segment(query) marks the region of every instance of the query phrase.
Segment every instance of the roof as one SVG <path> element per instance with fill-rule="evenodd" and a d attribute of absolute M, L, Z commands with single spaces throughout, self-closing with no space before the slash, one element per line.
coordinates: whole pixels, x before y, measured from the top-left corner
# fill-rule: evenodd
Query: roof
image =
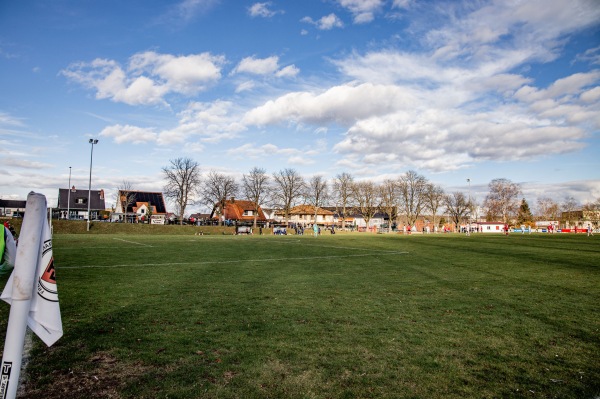
<path fill-rule="evenodd" d="M 243 200 L 238 200 L 233 198 L 226 201 L 225 204 L 225 210 L 224 215 L 226 220 L 250 221 L 254 221 L 254 216 L 243 215 L 245 211 L 254 211 L 255 207 L 255 203 L 251 201 Z M 267 221 L 267 220 L 260 206 L 258 206 L 258 212 L 257 221 Z M 215 209 L 218 208 L 216 204 Z M 210 215 L 214 215 L 214 213 Z"/>
<path fill-rule="evenodd" d="M 299 205 L 295 207 L 293 207 L 290 211 L 290 215 L 314 215 L 315 213 L 315 207 L 312 205 Z M 334 215 L 334 212 L 328 210 L 323 208 L 318 207 L 317 210 L 317 215 Z"/>
<path fill-rule="evenodd" d="M 135 213 L 135 209 L 139 206 L 138 203 L 145 203 L 150 204 L 153 208 L 153 213 L 158 214 L 166 214 L 167 212 L 165 203 L 163 195 L 161 192 L 151 192 L 137 191 L 129 190 L 128 193 L 132 195 L 132 200 L 130 204 L 128 204 L 125 213 Z M 118 196 L 121 198 L 123 194 L 122 193 L 123 190 L 119 190 Z"/>
<path fill-rule="evenodd" d="M 73 210 L 88 210 L 88 205 L 87 200 L 89 195 L 91 200 L 89 206 L 90 210 L 98 210 L 105 211 L 105 205 L 104 190 L 96 190 L 80 189 L 75 189 L 74 186 L 71 190 L 59 188 L 58 204 L 57 209 L 65 209 L 69 208 Z M 84 199 L 83 203 L 77 203 L 78 199 Z"/>
<path fill-rule="evenodd" d="M 4 200 L 0 199 L 0 208 L 14 208 L 25 209 L 26 207 L 26 200 Z"/>

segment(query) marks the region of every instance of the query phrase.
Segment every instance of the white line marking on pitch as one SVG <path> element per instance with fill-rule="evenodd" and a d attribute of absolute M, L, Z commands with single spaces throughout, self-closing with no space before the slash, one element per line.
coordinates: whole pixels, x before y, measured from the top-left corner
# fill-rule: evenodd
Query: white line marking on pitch
<path fill-rule="evenodd" d="M 152 247 L 153 247 L 152 245 L 136 242 L 123 239 L 117 238 L 113 238 L 114 240 L 118 240 L 120 241 L 129 243 L 143 246 Z"/>
<path fill-rule="evenodd" d="M 71 266 L 64 266 L 56 265 L 58 269 L 73 269 L 96 268 L 110 268 L 133 267 L 164 266 L 189 265 L 227 264 L 254 262 L 258 263 L 263 262 L 289 261 L 292 260 L 307 260 L 332 259 L 373 256 L 382 255 L 389 255 L 396 254 L 400 255 L 409 253 L 410 252 L 398 251 L 389 251 L 387 252 L 381 252 L 366 254 L 335 255 L 329 256 L 302 257 L 290 258 L 289 257 L 283 258 L 255 259 L 245 259 L 226 261 L 185 262 L 177 263 L 164 263 L 142 264 L 101 265 Z"/>
<path fill-rule="evenodd" d="M 299 240 L 288 241 L 284 241 L 276 242 L 274 243 L 281 244 L 297 244 L 301 242 L 302 246 L 306 246 L 324 248 L 345 249 L 354 250 L 369 251 L 373 251 L 373 248 L 364 248 L 354 247 L 338 246 L 324 245 L 312 244 L 308 244 L 304 241 L 297 239 Z M 397 253 L 397 251 L 382 251 L 383 253 L 388 252 Z M 272 244 L 273 242 L 269 243 Z"/>

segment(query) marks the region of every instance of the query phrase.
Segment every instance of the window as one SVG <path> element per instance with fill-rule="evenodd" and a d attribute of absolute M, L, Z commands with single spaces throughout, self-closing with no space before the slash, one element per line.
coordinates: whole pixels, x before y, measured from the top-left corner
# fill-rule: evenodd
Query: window
<path fill-rule="evenodd" d="M 83 197 L 81 197 L 76 199 L 76 204 L 86 204 L 87 202 L 87 198 Z"/>
<path fill-rule="evenodd" d="M 253 216 L 253 211 L 251 210 L 245 210 L 243 214 L 245 216 Z"/>

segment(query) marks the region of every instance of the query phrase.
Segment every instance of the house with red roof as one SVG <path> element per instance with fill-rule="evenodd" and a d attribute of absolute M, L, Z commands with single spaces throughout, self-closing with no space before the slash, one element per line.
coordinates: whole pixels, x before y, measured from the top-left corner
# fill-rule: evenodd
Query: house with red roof
<path fill-rule="evenodd" d="M 267 223 L 267 219 L 260 206 L 256 206 L 254 202 L 246 200 L 240 200 L 232 197 L 228 200 L 224 200 L 224 204 L 220 203 L 216 203 L 210 216 L 211 219 L 218 219 L 217 209 L 224 206 L 224 212 L 222 212 L 222 217 L 224 221 L 238 225 L 253 225 L 256 216 L 257 225 L 263 226 Z"/>

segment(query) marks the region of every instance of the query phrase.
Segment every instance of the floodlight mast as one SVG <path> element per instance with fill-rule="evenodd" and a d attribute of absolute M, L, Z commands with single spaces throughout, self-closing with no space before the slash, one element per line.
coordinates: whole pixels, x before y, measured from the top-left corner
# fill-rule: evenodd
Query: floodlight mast
<path fill-rule="evenodd" d="M 89 183 L 88 196 L 88 205 L 87 226 L 87 231 L 91 230 L 90 229 L 91 207 L 91 187 L 92 169 L 93 151 L 94 145 L 98 143 L 98 139 L 89 139 L 89 143 L 91 144 L 90 165 Z"/>
<path fill-rule="evenodd" d="M 69 166 L 69 180 L 68 189 L 67 208 L 67 214 L 66 219 L 69 220 L 70 218 L 70 202 L 71 184 L 71 166 Z"/>

